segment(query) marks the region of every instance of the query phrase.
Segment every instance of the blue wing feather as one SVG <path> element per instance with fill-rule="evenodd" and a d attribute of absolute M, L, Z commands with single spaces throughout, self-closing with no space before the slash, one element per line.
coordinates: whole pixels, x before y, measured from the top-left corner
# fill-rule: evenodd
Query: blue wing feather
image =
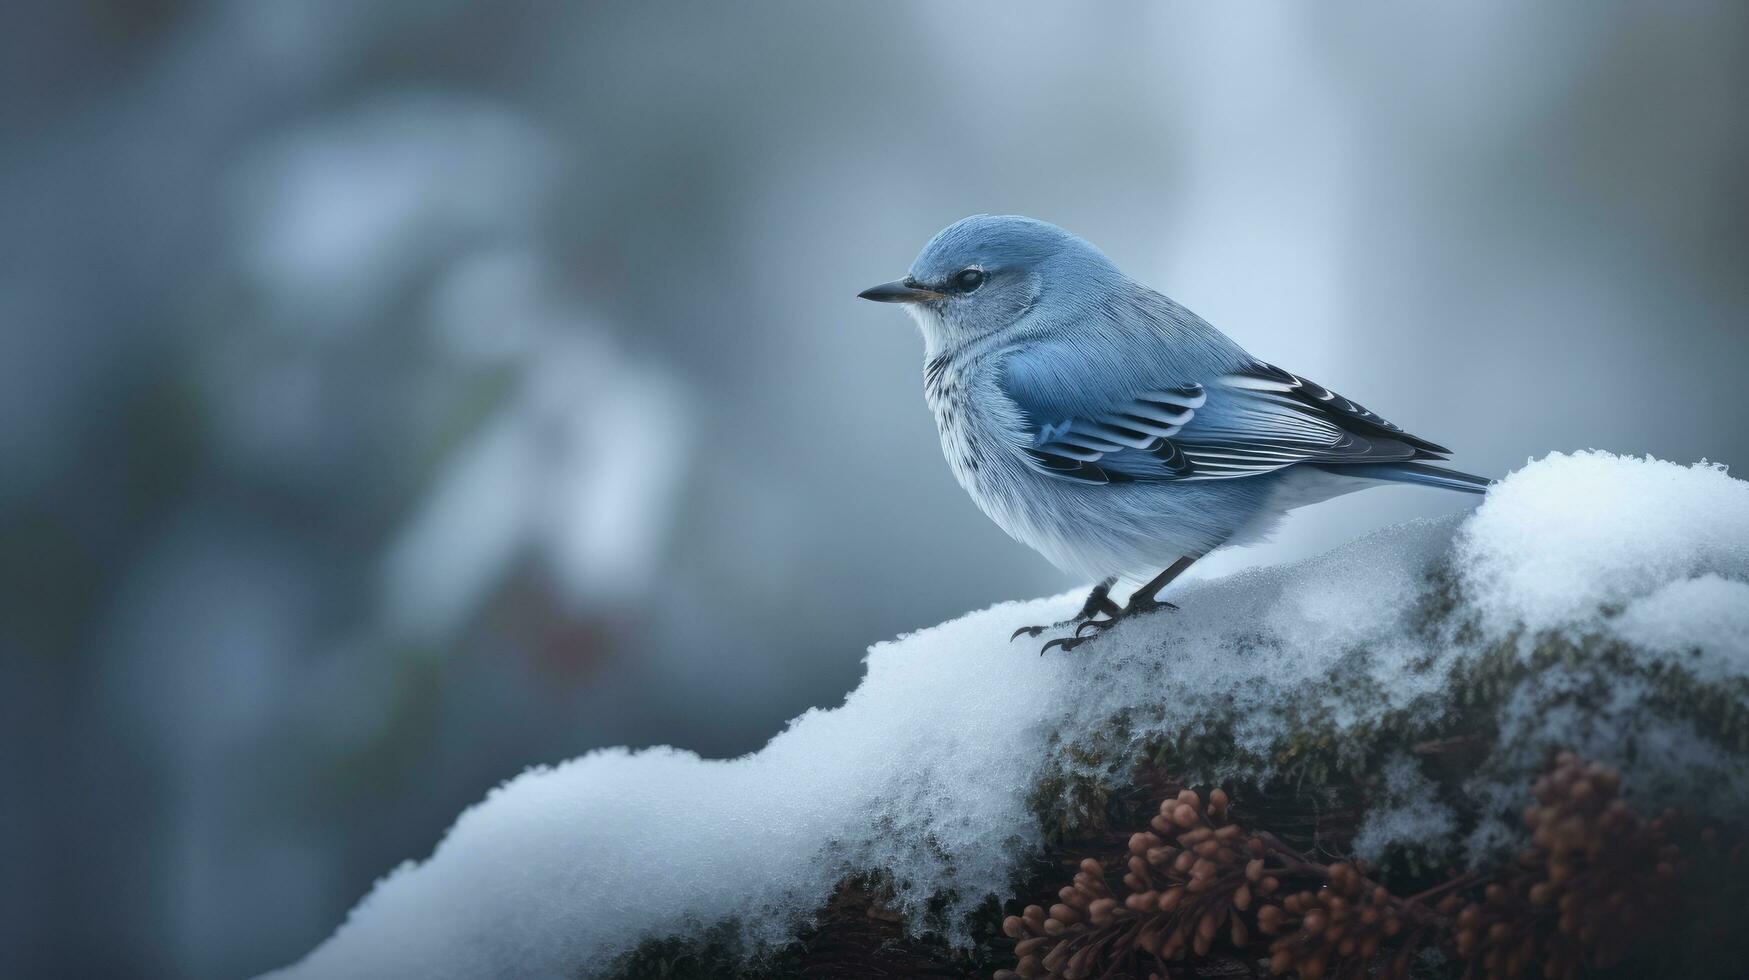
<path fill-rule="evenodd" d="M 1096 483 L 1228 479 L 1259 475 L 1302 463 L 1324 466 L 1397 463 L 1446 457 L 1443 447 L 1411 435 L 1357 403 L 1264 362 L 1246 358 L 1209 378 L 1175 375 L 1172 357 L 1138 358 L 1120 365 L 1076 364 L 1074 349 L 1036 345 L 1012 352 L 1003 365 L 1000 386 L 1022 413 L 1031 442 L 1021 449 L 1037 469 L 1053 476 Z"/>

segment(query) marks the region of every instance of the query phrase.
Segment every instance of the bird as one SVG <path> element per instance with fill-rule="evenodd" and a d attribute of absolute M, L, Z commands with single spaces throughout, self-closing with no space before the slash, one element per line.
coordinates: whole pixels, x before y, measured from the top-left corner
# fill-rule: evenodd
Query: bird
<path fill-rule="evenodd" d="M 1095 245 L 1053 224 L 1023 216 L 978 214 L 961 219 L 935 234 L 901 278 L 859 292 L 864 300 L 903 305 L 919 327 L 925 346 L 923 386 L 948 464 L 959 484 L 994 523 L 1062 570 L 1097 582 L 1076 615 L 1059 623 L 1017 629 L 1011 639 L 1072 626 L 1074 632 L 1043 644 L 1069 650 L 1131 617 L 1176 606 L 1159 598 L 1160 592 L 1199 559 L 1218 548 L 1264 540 L 1292 509 L 1372 486 L 1405 483 L 1480 495 L 1491 481 L 1431 463 L 1448 459 L 1450 450 L 1407 432 L 1358 403 L 1257 357 L 1178 302 L 1129 278 Z M 1110 594 L 1118 581 L 1152 575 L 1121 606 Z"/>

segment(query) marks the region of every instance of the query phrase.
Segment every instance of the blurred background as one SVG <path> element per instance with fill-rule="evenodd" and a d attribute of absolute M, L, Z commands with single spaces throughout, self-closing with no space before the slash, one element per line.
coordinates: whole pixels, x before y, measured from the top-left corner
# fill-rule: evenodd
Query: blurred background
<path fill-rule="evenodd" d="M 430 851 L 456 813 L 506 777 L 604 745 L 670 743 L 720 757 L 750 751 L 806 707 L 835 705 L 858 680 L 866 645 L 991 603 L 1078 587 L 986 521 L 951 480 L 921 395 L 921 342 L 902 313 L 853 299 L 861 287 L 899 276 L 931 233 L 969 212 L 1023 212 L 1070 227 L 1261 354 L 1456 450 L 1462 468 L 1497 475 L 1547 451 L 1592 448 L 1749 464 L 1749 99 L 1749 8 L 1738 4 L 1218 5 L 1025 8 L 993 4 L 300 2 L 79 0 L 6 4 L 0 29 L 0 975 L 236 977 L 292 961 L 330 932 L 377 875 Z M 1383 488 L 1298 513 L 1275 543 L 1210 559 L 1200 575 L 1312 554 L 1384 523 L 1466 507 L 1455 495 Z"/>

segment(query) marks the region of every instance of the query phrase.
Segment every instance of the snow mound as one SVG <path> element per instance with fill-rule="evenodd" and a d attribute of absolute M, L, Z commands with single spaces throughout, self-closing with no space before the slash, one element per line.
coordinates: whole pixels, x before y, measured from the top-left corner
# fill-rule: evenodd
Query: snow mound
<path fill-rule="evenodd" d="M 1685 467 L 1657 460 L 1629 460 L 1596 452 L 1553 456 L 1504 478 L 1465 526 L 1458 542 L 1456 566 L 1461 568 L 1467 593 L 1492 629 L 1500 633 L 1520 625 L 1530 631 L 1593 626 L 1599 610 L 1643 599 L 1669 584 L 1681 583 L 1711 571 L 1726 579 L 1749 580 L 1749 484 L 1731 478 L 1722 465 Z"/>
<path fill-rule="evenodd" d="M 1473 516 L 1385 529 L 1315 560 L 1181 586 L 1171 597 L 1183 610 L 1127 623 L 1071 654 L 1036 655 L 1037 641 L 1009 643 L 1014 628 L 1070 615 L 1079 594 L 998 606 L 870 649 L 865 680 L 838 708 L 806 712 L 756 754 L 720 762 L 673 749 L 609 750 L 519 775 L 463 814 L 429 860 L 404 865 L 379 882 L 334 935 L 283 977 L 578 977 L 601 971 L 644 940 L 734 922 L 752 944 L 781 942 L 808 921 L 846 874 L 876 869 L 892 876 L 899 910 L 963 942 L 965 917 L 988 896 L 1008 896 L 1020 861 L 1042 845 L 1051 819 L 1072 819 L 1076 785 L 1120 784 L 1137 754 L 1177 745 L 1183 771 L 1208 779 L 1325 778 L 1330 771 L 1373 758 L 1388 784 L 1355 846 L 1382 855 L 1395 844 L 1461 847 L 1454 812 L 1436 801 L 1405 745 L 1453 716 L 1483 679 L 1500 690 L 1497 745 L 1464 791 L 1484 819 L 1466 842 L 1475 854 L 1500 844 L 1523 782 L 1558 744 L 1622 763 L 1631 786 L 1638 765 L 1666 780 L 1704 772 L 1724 807 L 1749 800 L 1744 752 L 1671 708 L 1670 683 L 1721 684 L 1741 708 L 1749 699 L 1749 485 L 1716 468 L 1585 453 L 1535 461 L 1495 486 Z M 1297 750 L 1306 731 L 1322 735 L 1322 756 Z"/>

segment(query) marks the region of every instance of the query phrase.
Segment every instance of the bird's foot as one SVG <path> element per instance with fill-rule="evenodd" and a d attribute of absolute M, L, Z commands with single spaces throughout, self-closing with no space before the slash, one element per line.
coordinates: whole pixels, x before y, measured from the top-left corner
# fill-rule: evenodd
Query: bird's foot
<path fill-rule="evenodd" d="M 1155 598 L 1159 591 L 1172 582 L 1195 561 L 1195 557 L 1183 556 L 1133 594 L 1128 603 L 1120 608 L 1107 595 L 1116 579 L 1106 579 L 1088 599 L 1072 635 L 1049 640 L 1041 649 L 1041 654 L 1054 647 L 1069 651 L 1110 629 L 1118 623 L 1132 617 L 1162 609 L 1177 610 L 1177 605 Z M 1106 612 L 1107 619 L 1096 618 L 1098 612 Z"/>
<path fill-rule="evenodd" d="M 1081 623 L 1076 627 L 1075 634 L 1077 638 L 1088 639 L 1109 629 L 1125 619 L 1163 609 L 1176 611 L 1179 607 L 1169 602 L 1151 599 L 1133 599 L 1129 604 L 1112 612 L 1108 618 L 1099 620 L 1090 619 Z"/>
<path fill-rule="evenodd" d="M 1022 636 L 1036 637 L 1048 630 L 1056 630 L 1074 627 L 1077 631 L 1093 621 L 1090 614 L 1078 614 L 1077 616 L 1048 625 L 1026 626 L 1018 629 L 1010 636 L 1010 642 Z M 1083 641 L 1072 636 L 1058 638 L 1048 641 L 1040 650 L 1041 655 L 1054 646 L 1063 645 L 1065 649 L 1071 649 Z M 1119 609 L 1113 602 L 1110 608 L 1098 610 L 1114 615 Z"/>
<path fill-rule="evenodd" d="M 1163 609 L 1176 610 L 1177 606 L 1168 602 L 1157 600 L 1133 600 L 1128 605 L 1112 610 L 1106 619 L 1088 619 L 1078 623 L 1072 636 L 1058 637 L 1046 642 L 1041 649 L 1041 655 L 1054 647 L 1068 652 L 1104 633 L 1119 623 L 1131 617 Z"/>
<path fill-rule="evenodd" d="M 1109 598 L 1109 591 L 1115 580 L 1106 579 L 1094 587 L 1091 593 L 1075 616 L 1049 625 L 1024 626 L 1014 631 L 1011 635 L 1010 642 L 1024 634 L 1030 637 L 1037 637 L 1046 631 L 1080 626 L 1102 613 L 1109 615 L 1117 615 L 1120 609 L 1116 602 Z"/>
<path fill-rule="evenodd" d="M 1036 637 L 1048 631 L 1079 627 L 1085 624 L 1090 620 L 1089 616 L 1079 614 L 1071 618 L 1044 625 L 1021 626 L 1011 634 L 1010 642 L 1024 635 L 1031 637 Z"/>

